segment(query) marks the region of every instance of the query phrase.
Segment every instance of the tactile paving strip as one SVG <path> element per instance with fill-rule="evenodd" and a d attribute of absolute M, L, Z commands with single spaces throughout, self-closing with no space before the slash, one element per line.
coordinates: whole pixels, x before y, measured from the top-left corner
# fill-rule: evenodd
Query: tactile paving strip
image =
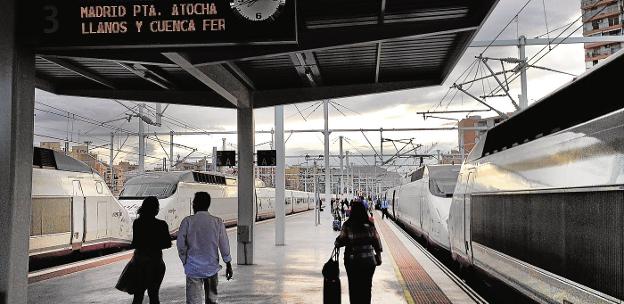
<path fill-rule="evenodd" d="M 420 304 L 443 303 L 452 303 L 427 273 L 405 246 L 390 229 L 386 223 L 379 217 L 375 215 L 375 225 L 387 244 L 387 249 L 392 255 L 406 284 L 414 303 Z"/>

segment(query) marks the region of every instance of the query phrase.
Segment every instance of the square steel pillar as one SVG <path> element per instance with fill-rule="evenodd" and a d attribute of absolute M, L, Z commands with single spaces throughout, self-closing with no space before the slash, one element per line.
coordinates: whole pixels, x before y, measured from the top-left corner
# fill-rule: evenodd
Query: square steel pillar
<path fill-rule="evenodd" d="M 255 212 L 255 189 L 254 166 L 254 149 L 255 145 L 254 136 L 255 135 L 253 106 L 251 105 L 245 107 L 241 106 L 237 109 L 238 158 L 238 204 L 237 263 L 240 265 L 252 265 L 254 260 L 254 234 Z"/>
<path fill-rule="evenodd" d="M 33 145 L 35 75 L 35 56 L 31 49 L 20 45 L 17 33 L 17 0 L 4 1 L 0 16 L 0 86 L 0 173 L 0 245 L 0 303 L 23 304 L 27 303 L 27 286 L 29 237 L 30 231 Z"/>

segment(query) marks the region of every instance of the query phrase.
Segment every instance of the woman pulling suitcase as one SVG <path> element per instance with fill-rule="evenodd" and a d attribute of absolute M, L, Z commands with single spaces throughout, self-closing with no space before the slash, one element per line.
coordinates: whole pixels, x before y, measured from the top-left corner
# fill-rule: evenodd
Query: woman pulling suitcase
<path fill-rule="evenodd" d="M 382 264 L 381 256 L 382 248 L 378 234 L 373 223 L 369 220 L 368 213 L 361 201 L 357 201 L 352 204 L 350 217 L 343 225 L 340 233 L 335 242 L 336 248 L 346 247 L 344 253 L 344 261 L 348 279 L 350 303 L 366 304 L 371 302 L 371 297 L 372 279 L 376 267 Z"/>

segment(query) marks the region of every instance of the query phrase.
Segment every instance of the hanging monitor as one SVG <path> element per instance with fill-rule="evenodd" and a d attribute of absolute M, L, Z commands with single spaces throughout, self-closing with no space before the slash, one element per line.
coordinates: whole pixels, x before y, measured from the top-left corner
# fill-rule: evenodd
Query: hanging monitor
<path fill-rule="evenodd" d="M 261 167 L 265 166 L 276 166 L 276 150 L 258 150 L 257 153 L 257 166 Z"/>
<path fill-rule="evenodd" d="M 236 155 L 235 151 L 217 151 L 217 166 L 224 166 L 231 167 L 236 165 Z"/>

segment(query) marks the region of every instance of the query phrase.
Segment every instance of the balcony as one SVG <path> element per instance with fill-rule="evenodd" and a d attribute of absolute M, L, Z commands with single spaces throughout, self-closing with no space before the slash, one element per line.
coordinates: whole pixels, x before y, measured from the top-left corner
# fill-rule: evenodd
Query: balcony
<path fill-rule="evenodd" d="M 616 25 L 610 26 L 588 31 L 586 30 L 588 29 L 584 28 L 583 35 L 584 36 L 590 36 L 596 33 L 610 31 L 623 28 L 622 27 L 622 24 L 618 24 Z"/>
<path fill-rule="evenodd" d="M 583 10 L 595 8 L 595 7 L 605 5 L 612 4 L 617 2 L 617 0 L 583 0 L 581 3 L 581 9 Z"/>

